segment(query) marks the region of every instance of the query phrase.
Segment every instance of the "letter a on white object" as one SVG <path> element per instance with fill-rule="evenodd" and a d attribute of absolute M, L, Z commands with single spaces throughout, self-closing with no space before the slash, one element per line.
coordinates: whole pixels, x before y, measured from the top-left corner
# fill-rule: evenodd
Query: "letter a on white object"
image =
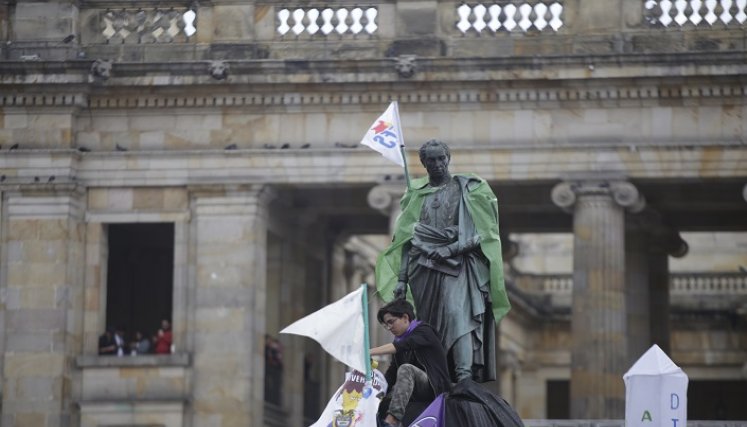
<path fill-rule="evenodd" d="M 688 377 L 661 349 L 658 345 L 654 344 L 648 351 L 641 356 L 623 377 L 626 388 L 626 427 L 686 427 L 687 419 L 687 397 Z"/>
<path fill-rule="evenodd" d="M 361 141 L 361 144 L 365 145 L 378 152 L 387 159 L 403 167 L 404 167 L 404 160 L 402 154 L 401 146 L 404 146 L 404 140 L 400 121 L 397 101 L 393 101 L 386 110 L 371 126 Z"/>
<path fill-rule="evenodd" d="M 306 336 L 315 340 L 332 356 L 346 365 L 361 372 L 366 372 L 366 349 L 364 343 L 364 326 L 362 298 L 363 286 L 337 301 L 305 317 L 300 319 L 283 329 L 279 332 Z"/>

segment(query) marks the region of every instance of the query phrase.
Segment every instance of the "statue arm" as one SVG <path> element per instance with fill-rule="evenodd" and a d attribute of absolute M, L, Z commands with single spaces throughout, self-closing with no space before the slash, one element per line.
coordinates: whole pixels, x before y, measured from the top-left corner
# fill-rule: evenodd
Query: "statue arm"
<path fill-rule="evenodd" d="M 402 248 L 402 253 L 401 257 L 400 270 L 398 276 L 398 281 L 396 286 L 394 290 L 394 297 L 398 299 L 399 298 L 405 298 L 407 291 L 407 284 L 409 280 L 408 275 L 409 254 L 410 250 L 410 243 L 406 243 Z"/>
<path fill-rule="evenodd" d="M 445 246 L 437 248 L 432 252 L 428 254 L 428 257 L 440 261 L 460 255 L 470 252 L 480 247 L 481 240 L 479 235 L 477 233 L 464 242 L 457 241 Z"/>
<path fill-rule="evenodd" d="M 480 247 L 481 237 L 477 234 L 475 234 L 465 242 L 461 243 L 458 241 L 453 243 L 449 245 L 451 247 L 452 255 L 453 256 L 464 254 L 472 251 Z"/>

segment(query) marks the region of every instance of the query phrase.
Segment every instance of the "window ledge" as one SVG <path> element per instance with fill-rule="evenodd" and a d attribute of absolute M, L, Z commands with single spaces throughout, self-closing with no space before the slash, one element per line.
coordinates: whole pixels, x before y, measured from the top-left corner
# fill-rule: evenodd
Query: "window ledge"
<path fill-rule="evenodd" d="M 94 368 L 117 367 L 185 367 L 190 366 L 191 362 L 189 353 L 175 353 L 177 354 L 160 355 L 114 356 L 86 355 L 82 355 L 75 358 L 76 368 Z"/>

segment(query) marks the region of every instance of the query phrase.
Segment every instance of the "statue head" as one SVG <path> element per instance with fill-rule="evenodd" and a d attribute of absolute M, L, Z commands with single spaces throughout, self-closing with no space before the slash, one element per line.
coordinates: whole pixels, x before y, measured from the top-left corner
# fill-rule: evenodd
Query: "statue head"
<path fill-rule="evenodd" d="M 450 161 L 450 151 L 447 145 L 441 141 L 437 140 L 430 140 L 423 144 L 419 151 L 419 156 L 422 163 L 428 173 L 431 183 L 440 183 L 444 179 L 448 179 L 450 175 L 448 168 Z"/>

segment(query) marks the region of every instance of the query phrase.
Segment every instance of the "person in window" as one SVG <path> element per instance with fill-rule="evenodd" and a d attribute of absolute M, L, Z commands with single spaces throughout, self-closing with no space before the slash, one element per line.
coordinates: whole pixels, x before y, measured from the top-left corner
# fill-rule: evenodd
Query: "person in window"
<path fill-rule="evenodd" d="M 131 344 L 131 355 L 145 354 L 149 354 L 151 345 L 150 340 L 143 336 L 143 335 L 140 331 L 136 331 L 134 340 Z"/>
<path fill-rule="evenodd" d="M 161 327 L 158 331 L 155 339 L 155 343 L 154 350 L 155 354 L 171 354 L 172 339 L 173 339 L 169 321 L 167 320 L 162 320 Z"/>
<path fill-rule="evenodd" d="M 118 356 L 123 356 L 125 353 L 126 342 L 124 338 L 124 333 L 122 327 L 115 328 L 114 339 L 116 348 L 115 353 Z"/>
<path fill-rule="evenodd" d="M 440 394 L 449 390 L 451 386 L 447 362 L 446 353 L 434 328 L 428 324 L 415 319 L 413 306 L 404 299 L 397 299 L 382 307 L 377 314 L 377 318 L 382 325 L 394 335 L 394 342 L 370 349 L 371 356 L 393 354 L 392 361 L 385 375 L 389 388 L 388 396 L 381 402 L 380 411 L 386 426 L 398 427 L 402 425 L 407 406 L 411 402 L 430 403 Z M 404 425 L 409 424 L 406 419 Z"/>
<path fill-rule="evenodd" d="M 110 327 L 99 337 L 98 350 L 98 355 L 115 355 L 117 352 L 117 348 L 116 343 L 114 339 L 114 332 Z"/>

